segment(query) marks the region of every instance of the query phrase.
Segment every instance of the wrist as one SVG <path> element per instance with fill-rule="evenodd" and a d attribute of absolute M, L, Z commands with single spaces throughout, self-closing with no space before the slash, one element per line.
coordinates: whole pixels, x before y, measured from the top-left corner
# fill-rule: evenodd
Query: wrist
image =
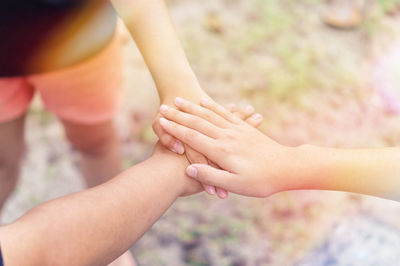
<path fill-rule="evenodd" d="M 321 175 L 322 164 L 318 162 L 321 160 L 322 156 L 321 152 L 318 147 L 307 144 L 296 147 L 290 147 L 290 152 L 292 155 L 290 158 L 292 162 L 291 168 L 289 189 L 293 190 L 304 189 L 313 189 L 317 187 L 316 180 Z"/>
<path fill-rule="evenodd" d="M 187 188 L 185 183 L 188 178 L 186 176 L 185 171 L 188 164 L 186 157 L 183 155 L 178 155 L 167 150 L 163 150 L 162 152 L 156 152 L 147 160 L 152 168 L 158 169 L 159 173 L 158 177 L 163 184 L 165 185 L 165 189 L 169 191 L 177 198 L 186 193 Z"/>
<path fill-rule="evenodd" d="M 176 90 L 166 95 L 162 96 L 160 96 L 160 103 L 164 103 L 165 104 L 174 106 L 174 100 L 178 97 L 179 97 L 197 104 L 200 104 L 202 98 L 206 97 L 210 97 L 203 90 L 199 89 L 187 89 L 186 91 L 184 90 Z"/>
<path fill-rule="evenodd" d="M 160 102 L 163 103 L 173 103 L 176 97 L 181 97 L 188 100 L 198 103 L 200 103 L 201 98 L 208 97 L 207 93 L 203 90 L 195 77 L 193 78 L 183 78 L 178 80 L 171 84 L 167 84 L 163 86 L 156 86 L 158 87 Z"/>

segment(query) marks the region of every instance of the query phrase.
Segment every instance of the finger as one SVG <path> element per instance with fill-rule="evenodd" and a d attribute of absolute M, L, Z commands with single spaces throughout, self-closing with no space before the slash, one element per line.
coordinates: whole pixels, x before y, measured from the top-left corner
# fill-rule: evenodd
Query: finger
<path fill-rule="evenodd" d="M 219 188 L 215 188 L 215 190 L 219 198 L 224 199 L 226 199 L 228 196 L 228 191 L 224 190 L 226 189 Z M 209 165 L 217 169 L 221 169 L 220 168 L 218 165 L 211 161 L 207 159 L 208 166 Z M 191 163 L 193 164 L 192 161 Z"/>
<path fill-rule="evenodd" d="M 228 193 L 227 190 L 220 188 L 217 187 L 216 189 L 216 193 L 219 198 L 222 199 L 226 199 L 228 197 Z"/>
<path fill-rule="evenodd" d="M 188 176 L 194 178 L 200 182 L 205 183 L 219 187 L 232 192 L 238 191 L 238 186 L 240 186 L 237 175 L 231 173 L 227 171 L 215 168 L 210 166 L 206 164 L 192 164 L 187 167 L 186 172 Z"/>
<path fill-rule="evenodd" d="M 209 195 L 213 195 L 217 194 L 217 191 L 215 187 L 210 185 L 208 185 L 201 183 L 201 184 L 203 188 Z M 218 195 L 219 197 L 219 194 Z"/>
<path fill-rule="evenodd" d="M 153 124 L 152 126 L 153 130 L 155 133 L 159 138 L 161 144 L 168 149 L 178 154 L 182 154 L 185 152 L 183 144 L 178 140 L 167 133 L 165 132 L 159 123 L 157 119 Z"/>
<path fill-rule="evenodd" d="M 195 116 L 200 117 L 216 126 L 221 127 L 223 128 L 228 126 L 228 122 L 222 117 L 206 108 L 202 107 L 199 105 L 183 99 L 178 97 L 177 97 L 174 102 L 178 109 L 186 113 L 191 114 Z"/>
<path fill-rule="evenodd" d="M 160 123 L 163 129 L 168 133 L 179 140 L 188 145 L 195 150 L 203 154 L 207 157 L 214 157 L 215 149 L 215 140 L 197 131 L 168 120 L 164 118 L 160 118 Z"/>
<path fill-rule="evenodd" d="M 232 113 L 236 112 L 238 110 L 237 106 L 233 103 L 231 103 L 227 105 L 226 108 L 227 109 Z"/>
<path fill-rule="evenodd" d="M 204 164 L 208 164 L 208 159 L 202 154 L 192 148 L 191 147 L 184 144 L 185 146 L 186 154 L 185 152 L 186 157 L 190 164 L 197 164 L 195 163 Z"/>
<path fill-rule="evenodd" d="M 226 109 L 212 100 L 207 98 L 203 98 L 200 105 L 210 110 L 219 115 L 229 122 L 237 124 L 242 123 L 242 121 L 241 119 L 237 117 Z"/>
<path fill-rule="evenodd" d="M 261 114 L 257 113 L 255 114 L 254 114 L 245 120 L 245 122 L 254 127 L 255 128 L 257 128 L 262 124 L 263 120 L 263 116 Z"/>
<path fill-rule="evenodd" d="M 251 105 L 248 105 L 248 106 L 240 108 L 234 112 L 232 113 L 235 115 L 240 118 L 240 119 L 245 120 L 250 117 L 250 116 L 254 114 L 255 110 Z"/>
<path fill-rule="evenodd" d="M 187 159 L 191 164 L 196 163 L 198 163 L 203 164 L 201 163 L 207 164 L 208 162 L 207 158 L 205 156 L 198 152 L 192 149 L 191 147 L 184 145 L 185 147 L 185 155 Z M 210 195 L 215 195 L 217 192 L 215 187 L 210 185 L 204 184 L 203 183 L 201 184 L 205 191 Z"/>
<path fill-rule="evenodd" d="M 171 121 L 175 122 L 186 127 L 193 129 L 205 135 L 213 138 L 217 138 L 220 134 L 221 130 L 213 124 L 201 118 L 194 115 L 183 112 L 169 107 L 165 105 L 161 105 L 160 109 L 160 113 L 166 118 Z"/>

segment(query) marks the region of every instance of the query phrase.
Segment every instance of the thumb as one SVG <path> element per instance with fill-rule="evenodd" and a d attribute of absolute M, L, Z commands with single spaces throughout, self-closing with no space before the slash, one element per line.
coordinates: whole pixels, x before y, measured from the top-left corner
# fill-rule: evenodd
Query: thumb
<path fill-rule="evenodd" d="M 227 171 L 215 168 L 206 164 L 192 164 L 187 167 L 186 171 L 187 175 L 191 177 L 196 179 L 202 183 L 216 186 L 225 189 L 229 191 L 237 191 L 236 186 L 238 186 L 238 182 L 234 182 L 237 180 L 237 175 L 231 173 Z"/>

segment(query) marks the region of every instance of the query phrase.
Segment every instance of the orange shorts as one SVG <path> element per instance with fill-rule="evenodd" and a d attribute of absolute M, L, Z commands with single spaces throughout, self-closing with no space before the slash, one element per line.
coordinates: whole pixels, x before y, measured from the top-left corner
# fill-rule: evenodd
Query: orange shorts
<path fill-rule="evenodd" d="M 105 121 L 111 119 L 119 107 L 122 99 L 123 85 L 123 42 L 119 30 L 117 30 L 114 38 L 106 48 L 98 54 L 82 63 L 59 70 L 47 73 L 20 77 L 6 78 L 0 78 L 0 123 L 15 119 L 24 114 L 27 110 L 34 95 L 35 91 L 39 92 L 45 107 L 56 114 L 60 119 L 83 124 L 91 124 L 100 123 Z"/>

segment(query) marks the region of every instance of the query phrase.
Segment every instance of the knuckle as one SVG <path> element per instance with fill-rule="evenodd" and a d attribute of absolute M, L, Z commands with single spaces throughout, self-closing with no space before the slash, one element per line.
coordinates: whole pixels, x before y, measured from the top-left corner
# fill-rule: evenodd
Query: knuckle
<path fill-rule="evenodd" d="M 243 114 L 240 112 L 235 112 L 234 115 L 239 118 L 242 119 L 244 118 Z"/>
<path fill-rule="evenodd" d="M 231 103 L 227 105 L 227 107 L 229 111 L 233 113 L 234 112 L 238 109 L 237 108 L 235 104 Z"/>
<path fill-rule="evenodd" d="M 183 109 L 184 107 L 185 111 L 189 111 L 190 112 L 195 111 L 195 108 L 194 104 L 193 104 L 190 102 L 186 101 L 183 105 Z"/>
<path fill-rule="evenodd" d="M 217 144 L 217 149 L 223 154 L 228 155 L 226 154 L 231 154 L 233 153 L 233 149 L 231 145 L 228 144 L 230 143 L 221 143 Z"/>
<path fill-rule="evenodd" d="M 228 154 L 232 154 L 233 152 L 233 150 L 231 146 L 226 145 L 224 146 L 223 146 L 221 150 L 222 150 L 223 153 Z"/>
<path fill-rule="evenodd" d="M 168 116 L 171 118 L 175 118 L 178 114 L 178 111 L 177 110 L 173 108 L 169 108 L 168 112 Z"/>
<path fill-rule="evenodd" d="M 226 114 L 227 114 L 227 111 L 224 107 L 220 106 L 216 106 L 216 110 L 221 113 Z"/>
<path fill-rule="evenodd" d="M 232 140 L 236 139 L 236 135 L 235 132 L 234 132 L 230 130 L 226 130 L 224 133 L 224 138 L 229 139 L 227 140 Z"/>

